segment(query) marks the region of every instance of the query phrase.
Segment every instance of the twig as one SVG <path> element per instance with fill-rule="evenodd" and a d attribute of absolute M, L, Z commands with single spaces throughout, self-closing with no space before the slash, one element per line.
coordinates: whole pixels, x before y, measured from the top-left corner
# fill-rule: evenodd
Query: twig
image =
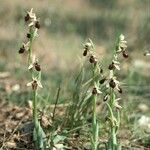
<path fill-rule="evenodd" d="M 54 121 L 55 114 L 56 110 L 56 107 L 58 103 L 60 92 L 61 89 L 59 85 L 58 91 L 57 89 L 57 94 L 55 102 L 55 105 L 53 110 L 52 121 Z"/>

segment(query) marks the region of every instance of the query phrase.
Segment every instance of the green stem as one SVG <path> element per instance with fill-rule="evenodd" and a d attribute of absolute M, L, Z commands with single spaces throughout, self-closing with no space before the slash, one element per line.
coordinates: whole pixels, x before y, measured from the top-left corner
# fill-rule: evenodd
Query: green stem
<path fill-rule="evenodd" d="M 93 98 L 93 126 L 96 122 L 96 105 L 97 95 L 94 95 Z M 96 85 L 95 77 L 96 73 L 96 65 L 94 65 L 93 72 L 93 83 L 95 87 Z"/>
<path fill-rule="evenodd" d="M 97 122 L 96 109 L 97 95 L 98 94 L 94 95 L 93 96 L 92 103 L 93 107 L 92 105 L 93 109 L 93 116 L 92 120 L 93 118 L 92 125 L 92 140 L 93 138 L 92 146 L 92 150 L 97 150 L 98 135 L 98 126 Z M 93 83 L 95 87 L 97 83 L 96 83 L 95 79 L 96 71 L 96 67 L 98 66 L 94 65 L 93 72 Z"/>
<path fill-rule="evenodd" d="M 33 116 L 34 126 L 35 128 L 38 121 L 37 110 L 37 90 L 33 90 Z"/>
<path fill-rule="evenodd" d="M 94 144 L 93 142 L 93 148 L 92 146 L 93 150 L 97 150 L 97 139 L 98 141 L 97 137 L 97 133 L 98 133 L 97 129 L 97 125 L 96 112 L 96 105 L 97 97 L 95 94 L 93 97 L 93 117 L 92 128 L 93 134 L 92 132 L 93 136 L 93 140 Z"/>
<path fill-rule="evenodd" d="M 116 125 L 117 122 L 115 121 L 117 121 L 114 115 L 114 106 L 115 96 L 114 89 L 110 88 L 110 99 L 109 103 L 106 103 L 108 107 L 111 119 L 111 124 L 112 122 L 111 127 L 111 132 L 110 130 L 111 135 L 110 139 L 111 141 L 113 150 L 115 150 L 115 146 L 117 145 L 116 130 L 117 126 Z"/>
<path fill-rule="evenodd" d="M 110 88 L 110 105 L 113 111 L 114 102 L 115 98 L 115 96 L 114 92 L 112 88 Z"/>
<path fill-rule="evenodd" d="M 32 28 L 33 27 L 30 27 L 30 31 L 29 31 L 31 36 L 30 39 L 29 51 L 28 58 L 28 67 L 32 62 L 32 46 L 34 34 L 34 32 Z"/>
<path fill-rule="evenodd" d="M 111 107 L 109 103 L 106 103 L 106 104 L 108 108 L 111 119 L 112 125 L 113 127 L 115 123 L 114 120 L 115 118 Z"/>
<path fill-rule="evenodd" d="M 96 123 L 96 104 L 97 96 L 95 94 L 93 97 L 93 125 L 97 124 Z"/>
<path fill-rule="evenodd" d="M 116 132 L 116 128 L 117 127 L 113 126 L 111 132 L 113 145 L 117 145 Z"/>
<path fill-rule="evenodd" d="M 111 118 L 113 122 L 111 123 L 113 123 L 111 127 L 111 137 L 113 145 L 113 150 L 114 148 L 114 146 L 117 145 L 116 131 L 116 122 L 114 122 L 114 118 L 115 118 L 114 115 L 113 111 L 114 113 L 114 105 L 115 97 L 113 89 L 111 89 L 111 94 L 110 92 L 111 96 L 111 100 L 110 98 L 111 106 L 110 104 L 111 109 L 110 107 L 111 111 L 112 114 L 111 115 L 113 118 Z M 117 120 L 116 119 L 116 121 L 117 121 Z"/>

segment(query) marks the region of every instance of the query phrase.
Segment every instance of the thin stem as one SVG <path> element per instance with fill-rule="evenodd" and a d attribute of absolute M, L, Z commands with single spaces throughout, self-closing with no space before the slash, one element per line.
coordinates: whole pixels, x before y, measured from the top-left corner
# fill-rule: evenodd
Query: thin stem
<path fill-rule="evenodd" d="M 108 109 L 110 114 L 111 120 L 111 124 L 112 122 L 110 129 L 111 127 L 110 135 L 111 133 L 110 140 L 112 144 L 111 146 L 114 150 L 114 146 L 117 145 L 116 131 L 116 118 L 114 117 L 113 110 L 109 104 L 110 103 L 106 103 L 106 104 L 108 107 Z"/>
<path fill-rule="evenodd" d="M 93 97 L 93 125 L 97 124 L 96 123 L 96 104 L 97 96 L 95 94 Z"/>
<path fill-rule="evenodd" d="M 111 128 L 111 132 L 110 130 L 111 136 L 110 138 L 112 145 L 113 150 L 116 144 L 117 145 L 116 130 L 116 123 L 118 123 L 114 121 L 117 121 L 114 115 L 114 106 L 115 96 L 114 89 L 112 88 L 110 88 L 110 99 L 109 103 L 110 104 L 106 103 L 108 107 L 111 119 L 111 124 L 112 122 Z"/>
<path fill-rule="evenodd" d="M 110 114 L 112 125 L 113 127 L 114 125 L 114 117 L 112 109 L 109 103 L 106 103 L 107 106 Z"/>
<path fill-rule="evenodd" d="M 29 31 L 31 36 L 30 39 L 29 43 L 30 42 L 29 48 L 28 61 L 28 66 L 29 66 L 31 62 L 32 64 L 32 46 L 34 34 L 32 27 L 31 26 Z"/>
<path fill-rule="evenodd" d="M 33 117 L 34 125 L 35 127 L 38 120 L 37 111 L 37 90 L 33 90 Z"/>
<path fill-rule="evenodd" d="M 116 130 L 116 128 L 117 127 L 113 126 L 111 132 L 112 137 L 113 145 L 117 145 Z"/>
<path fill-rule="evenodd" d="M 97 94 L 96 94 L 94 95 L 93 96 L 92 103 L 93 107 L 92 105 L 93 109 L 93 116 L 92 120 L 93 118 L 92 125 L 92 134 L 93 138 L 92 136 L 93 141 L 92 144 L 93 142 L 92 146 L 92 150 L 97 150 L 97 140 L 98 128 L 97 124 L 98 126 L 97 121 L 96 116 L 97 118 L 96 113 L 96 108 Z M 95 77 L 96 73 L 96 69 L 97 65 L 95 64 L 94 63 L 93 74 L 93 83 L 95 87 L 96 85 Z"/>
<path fill-rule="evenodd" d="M 57 91 L 57 94 L 55 104 L 53 111 L 52 119 L 54 122 L 55 115 L 56 107 L 58 103 L 60 92 L 60 88 L 61 90 L 60 85 Z"/>
<path fill-rule="evenodd" d="M 93 98 L 93 124 L 97 123 L 96 122 L 96 103 L 97 95 L 94 95 Z M 96 81 L 94 79 L 95 79 L 96 69 L 96 65 L 94 65 L 93 73 L 93 81 L 94 87 L 96 85 Z"/>
<path fill-rule="evenodd" d="M 93 150 L 97 150 L 97 131 L 98 133 L 97 129 L 97 125 L 96 114 L 96 105 L 97 97 L 95 94 L 93 97 L 93 120 L 92 124 L 93 136 L 93 140 L 94 144 L 93 142 L 94 146 L 93 144 Z"/>

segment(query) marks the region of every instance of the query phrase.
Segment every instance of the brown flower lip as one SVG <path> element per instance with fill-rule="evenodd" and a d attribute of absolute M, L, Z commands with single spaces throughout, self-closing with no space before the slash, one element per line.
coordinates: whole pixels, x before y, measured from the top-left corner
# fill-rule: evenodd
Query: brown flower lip
<path fill-rule="evenodd" d="M 115 69 L 114 63 L 113 62 L 109 65 L 108 69 L 111 70 Z"/>
<path fill-rule="evenodd" d="M 35 90 L 36 90 L 38 85 L 36 80 L 34 80 L 32 84 L 32 89 Z"/>
<path fill-rule="evenodd" d="M 128 58 L 129 57 L 127 53 L 125 52 L 127 51 L 123 51 L 122 54 L 124 58 Z"/>
<path fill-rule="evenodd" d="M 29 38 L 31 38 L 31 34 L 29 33 L 27 33 L 27 38 L 31 39 Z"/>
<path fill-rule="evenodd" d="M 116 84 L 112 78 L 109 83 L 110 87 L 114 89 L 116 86 Z"/>
<path fill-rule="evenodd" d="M 35 78 L 33 78 L 31 82 L 27 83 L 27 86 L 31 86 L 34 91 L 35 89 L 36 91 L 37 87 L 43 88 L 43 87 L 40 82 L 41 81 L 39 81 Z"/>
<path fill-rule="evenodd" d="M 106 81 L 106 78 L 104 78 L 100 80 L 99 83 L 102 84 Z"/>
<path fill-rule="evenodd" d="M 36 62 L 34 65 L 36 70 L 39 71 L 41 71 L 41 69 L 40 65 Z"/>
<path fill-rule="evenodd" d="M 92 91 L 92 94 L 95 95 L 98 93 L 96 88 L 94 87 Z"/>
<path fill-rule="evenodd" d="M 27 14 L 24 18 L 25 22 L 29 21 L 30 19 L 30 17 L 28 13 Z"/>
<path fill-rule="evenodd" d="M 25 47 L 23 45 L 19 50 L 19 54 L 21 54 L 25 52 Z"/>
<path fill-rule="evenodd" d="M 38 30 L 40 27 L 41 27 L 39 21 L 36 21 L 35 26 Z"/>
<path fill-rule="evenodd" d="M 91 62 L 89 63 L 94 63 L 95 58 L 93 57 L 95 56 L 91 56 L 89 60 Z"/>
<path fill-rule="evenodd" d="M 93 55 L 91 55 L 89 61 L 91 63 L 92 63 L 96 64 L 97 60 Z"/>
<path fill-rule="evenodd" d="M 83 56 L 86 56 L 88 51 L 85 49 L 83 53 Z"/>
<path fill-rule="evenodd" d="M 103 69 L 101 67 L 100 69 L 100 74 L 104 73 L 103 72 Z"/>

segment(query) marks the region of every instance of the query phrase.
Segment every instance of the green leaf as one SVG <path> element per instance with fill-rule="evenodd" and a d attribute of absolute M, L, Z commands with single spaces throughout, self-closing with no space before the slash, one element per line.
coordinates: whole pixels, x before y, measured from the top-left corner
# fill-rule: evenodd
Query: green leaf
<path fill-rule="evenodd" d="M 36 147 L 42 149 L 45 147 L 46 136 L 39 122 L 36 122 L 36 123 L 33 134 L 33 138 L 35 142 Z"/>
<path fill-rule="evenodd" d="M 56 144 L 61 141 L 65 141 L 63 140 L 67 137 L 66 136 L 56 135 L 53 141 L 54 144 Z"/>

